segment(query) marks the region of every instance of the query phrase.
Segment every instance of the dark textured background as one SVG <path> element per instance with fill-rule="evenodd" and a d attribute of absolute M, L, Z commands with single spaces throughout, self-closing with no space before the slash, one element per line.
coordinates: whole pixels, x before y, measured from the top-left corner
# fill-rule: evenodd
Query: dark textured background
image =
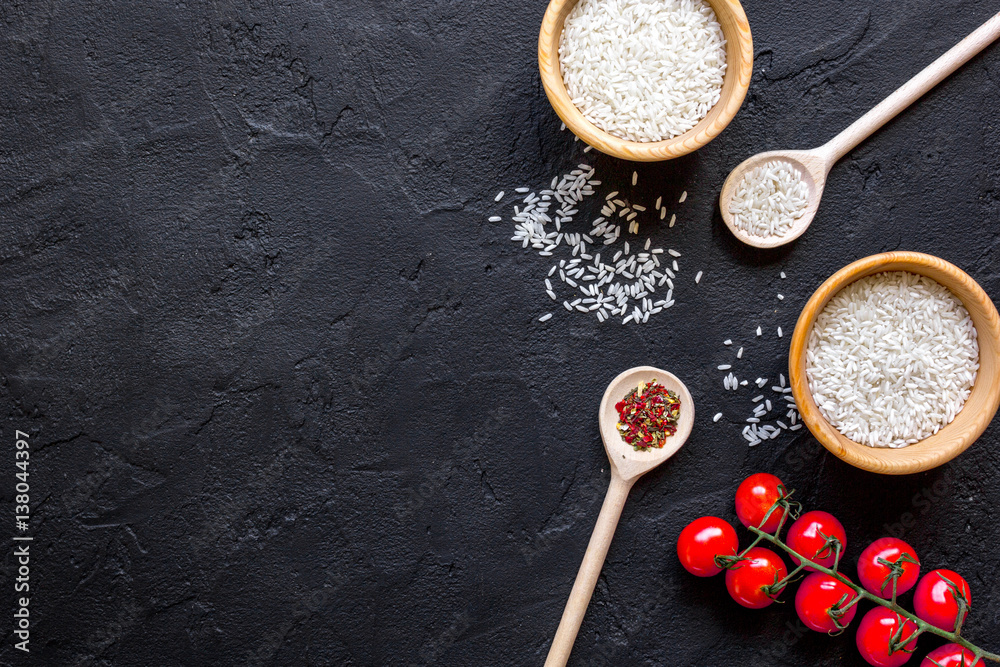
<path fill-rule="evenodd" d="M 32 659 L 37 665 L 437 664 L 525 665 L 542 663 L 600 506 L 609 475 L 595 420 L 605 383 L 624 368 L 651 362 L 686 380 L 699 410 L 694 435 L 677 456 L 634 487 L 578 640 L 573 665 L 859 665 L 852 632 L 838 638 L 796 634 L 791 603 L 754 613 L 735 606 L 720 581 L 691 578 L 677 564 L 673 542 L 684 523 L 706 512 L 734 519 L 731 496 L 743 476 L 762 469 L 780 474 L 808 506 L 835 511 L 849 530 L 848 573 L 862 546 L 913 513 L 917 523 L 903 531 L 929 566 L 949 566 L 968 577 L 975 597 L 967 635 L 1000 650 L 1000 585 L 997 580 L 1000 431 L 995 424 L 960 459 L 926 474 L 890 479 L 857 471 L 825 453 L 805 431 L 748 450 L 739 435 L 748 395 L 724 396 L 717 365 L 733 356 L 721 340 L 747 341 L 744 375 L 774 377 L 786 364 L 787 333 L 811 290 L 831 273 L 860 256 L 895 248 L 932 252 L 961 266 L 1000 299 L 1000 46 L 982 54 L 835 167 L 814 228 L 787 250 L 763 254 L 738 246 L 722 226 L 715 198 L 728 170 L 755 151 L 820 144 L 999 9 L 993 0 L 746 2 L 757 56 L 750 93 L 732 125 L 703 151 L 670 163 L 639 166 L 639 197 L 690 195 L 673 229 L 644 228 L 684 254 L 675 308 L 636 328 L 558 311 L 544 326 L 535 319 L 552 308 L 540 285 L 549 263 L 509 242 L 511 223 L 488 224 L 498 189 L 538 188 L 585 157 L 550 110 L 539 83 L 534 54 L 543 2 L 323 2 L 190 3 L 4 2 L 0 10 L 0 402 L 4 514 L 12 513 L 14 428 L 33 433 Z M 632 166 L 589 153 L 606 185 L 626 187 Z M 2 664 L 21 664 L 5 613 Z M 4 610 L 12 609 L 10 554 L 5 559 Z M 750 336 L 758 322 L 772 329 L 760 340 Z"/>

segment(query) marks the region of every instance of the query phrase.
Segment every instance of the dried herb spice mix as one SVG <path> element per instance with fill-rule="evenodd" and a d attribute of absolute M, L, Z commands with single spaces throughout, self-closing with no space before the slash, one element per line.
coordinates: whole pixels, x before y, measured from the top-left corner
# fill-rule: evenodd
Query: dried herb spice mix
<path fill-rule="evenodd" d="M 626 395 L 624 399 L 616 404 L 619 417 L 617 429 L 624 441 L 636 450 L 645 451 L 653 447 L 662 448 L 666 438 L 676 433 L 681 403 L 676 393 L 659 384 L 655 378 L 648 384 L 642 383 Z"/>

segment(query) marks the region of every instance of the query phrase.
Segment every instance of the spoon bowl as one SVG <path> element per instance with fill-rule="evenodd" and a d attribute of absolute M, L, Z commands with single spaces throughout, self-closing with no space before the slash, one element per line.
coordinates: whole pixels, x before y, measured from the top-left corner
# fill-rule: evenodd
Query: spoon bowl
<path fill-rule="evenodd" d="M 720 196 L 720 209 L 724 223 L 737 238 L 748 245 L 760 248 L 773 248 L 790 242 L 802 235 L 813 221 L 819 206 L 828 173 L 833 163 L 825 153 L 818 149 L 809 151 L 797 150 L 764 152 L 754 155 L 738 165 L 730 174 L 724 183 Z M 808 202 L 806 210 L 800 218 L 796 219 L 787 233 L 781 236 L 760 237 L 752 235 L 736 226 L 730 209 L 730 205 L 740 183 L 745 175 L 754 169 L 772 161 L 780 161 L 790 165 L 799 171 L 808 191 Z"/>
<path fill-rule="evenodd" d="M 588 605 L 593 593 L 630 488 L 640 476 L 664 462 L 679 450 L 691 433 L 694 420 L 694 406 L 688 389 L 677 377 L 663 370 L 648 366 L 642 366 L 630 369 L 618 375 L 609 385 L 603 397 L 599 411 L 599 424 L 603 443 L 611 465 L 611 478 L 609 488 L 545 663 L 546 667 L 563 667 L 567 662 Z M 663 447 L 638 452 L 623 441 L 617 429 L 618 415 L 615 405 L 642 382 L 647 384 L 654 380 L 676 393 L 681 402 L 676 433 L 665 439 Z"/>
<path fill-rule="evenodd" d="M 642 366 L 629 369 L 620 374 L 609 384 L 601 403 L 599 413 L 600 430 L 606 453 L 612 466 L 623 480 L 633 480 L 664 462 L 679 450 L 691 433 L 694 421 L 694 409 L 693 402 L 686 386 L 674 374 L 649 366 Z M 654 379 L 669 390 L 675 391 L 681 402 L 681 409 L 675 434 L 665 439 L 663 448 L 654 448 L 644 451 L 638 451 L 624 441 L 616 428 L 619 417 L 615 405 L 641 383 L 650 384 Z"/>

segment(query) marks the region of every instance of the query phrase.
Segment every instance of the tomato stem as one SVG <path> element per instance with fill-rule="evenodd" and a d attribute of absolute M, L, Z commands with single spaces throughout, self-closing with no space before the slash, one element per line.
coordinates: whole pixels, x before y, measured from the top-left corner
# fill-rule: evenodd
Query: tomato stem
<path fill-rule="evenodd" d="M 846 611 L 857 604 L 863 597 L 860 595 L 856 595 L 851 601 L 841 608 L 841 611 L 846 613 Z"/>
<path fill-rule="evenodd" d="M 838 571 L 840 560 L 842 553 L 842 546 L 839 540 L 836 540 L 835 549 L 835 556 L 834 563 L 832 568 L 834 571 Z"/>
<path fill-rule="evenodd" d="M 739 558 L 745 557 L 748 552 L 760 542 L 764 538 L 758 536 L 750 545 L 739 554 Z"/>
<path fill-rule="evenodd" d="M 771 516 L 779 507 L 782 508 L 782 517 L 776 530 L 773 536 L 778 536 L 788 515 L 792 509 L 787 499 L 791 494 L 786 495 L 784 487 L 779 485 L 779 491 L 780 497 L 769 509 L 762 520 L 760 521 L 759 526 L 766 525 Z M 738 555 L 742 558 L 764 538 L 759 535 L 750 545 Z"/>
<path fill-rule="evenodd" d="M 898 650 L 908 653 L 913 653 L 915 649 L 907 649 L 906 645 L 911 643 L 921 634 L 925 632 L 926 628 L 919 628 L 903 639 L 903 635 L 906 623 L 902 621 L 896 631 L 890 639 L 889 646 L 889 655 Z"/>
<path fill-rule="evenodd" d="M 895 599 L 896 578 L 893 578 L 893 597 L 891 601 L 872 594 L 860 586 L 856 585 L 835 569 L 828 568 L 798 553 L 782 541 L 779 536 L 781 526 L 773 535 L 754 527 L 748 529 L 758 537 L 754 542 L 755 546 L 760 540 L 766 540 L 800 561 L 800 567 L 807 566 L 833 577 L 853 590 L 858 595 L 845 609 L 855 604 L 863 598 L 890 609 L 915 624 L 918 629 L 910 638 L 911 639 L 919 634 L 932 633 L 973 652 L 977 658 L 1000 663 L 1000 655 L 989 652 L 974 645 L 958 633 L 945 631 L 924 621 L 896 604 Z M 771 512 L 782 502 L 780 500 L 772 507 Z M 785 506 L 785 516 L 790 509 Z"/>
<path fill-rule="evenodd" d="M 775 597 L 781 593 L 787 585 L 787 584 L 792 582 L 797 574 L 804 569 L 805 565 L 801 564 L 782 579 L 767 587 L 767 593 Z"/>
<path fill-rule="evenodd" d="M 956 626 L 954 632 L 956 635 L 960 635 L 964 621 L 968 612 L 967 608 L 961 610 L 958 617 L 956 622 Z"/>
<path fill-rule="evenodd" d="M 777 539 L 780 535 L 781 531 L 788 516 L 790 512 L 790 508 L 787 506 L 785 506 L 780 520 L 778 526 L 772 535 Z"/>
<path fill-rule="evenodd" d="M 959 609 L 954 630 L 955 635 L 960 635 L 963 624 L 969 610 L 969 605 L 968 600 L 964 594 L 957 585 L 942 574 L 939 574 L 940 578 L 946 583 L 955 602 Z"/>

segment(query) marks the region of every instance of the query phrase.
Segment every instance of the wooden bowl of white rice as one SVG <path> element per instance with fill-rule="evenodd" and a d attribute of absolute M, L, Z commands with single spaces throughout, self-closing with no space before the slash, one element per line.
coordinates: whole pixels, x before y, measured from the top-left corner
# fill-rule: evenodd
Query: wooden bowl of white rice
<path fill-rule="evenodd" d="M 1000 405 L 1000 317 L 991 299 L 968 274 L 940 258 L 916 252 L 889 252 L 860 259 L 837 272 L 819 287 L 801 311 L 791 342 L 789 368 L 792 392 L 803 421 L 815 437 L 832 453 L 858 468 L 884 474 L 909 474 L 924 471 L 946 463 L 969 447 L 986 429 Z"/>
<path fill-rule="evenodd" d="M 538 53 L 541 79 L 549 101 L 567 128 L 589 145 L 609 155 L 633 161 L 661 161 L 685 155 L 708 143 L 727 126 L 740 108 L 749 86 L 753 61 L 752 37 L 745 13 L 738 0 L 551 0 L 543 19 L 539 36 Z"/>

